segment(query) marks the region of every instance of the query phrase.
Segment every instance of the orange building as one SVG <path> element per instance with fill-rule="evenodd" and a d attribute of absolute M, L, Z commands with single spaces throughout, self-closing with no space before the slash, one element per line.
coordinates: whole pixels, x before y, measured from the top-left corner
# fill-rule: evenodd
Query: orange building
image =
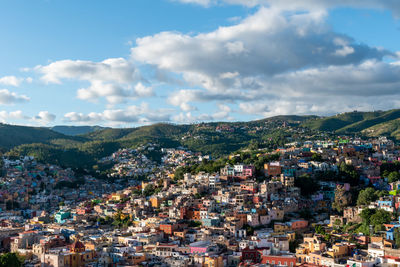
<path fill-rule="evenodd" d="M 266 177 L 267 176 L 279 176 L 282 172 L 282 168 L 279 163 L 280 162 L 270 162 L 272 163 L 268 163 L 264 164 L 264 169 Z"/>
<path fill-rule="evenodd" d="M 159 228 L 161 228 L 159 229 L 165 233 L 165 234 L 169 235 L 173 235 L 174 231 L 178 228 L 178 225 L 174 224 L 161 224 Z"/>

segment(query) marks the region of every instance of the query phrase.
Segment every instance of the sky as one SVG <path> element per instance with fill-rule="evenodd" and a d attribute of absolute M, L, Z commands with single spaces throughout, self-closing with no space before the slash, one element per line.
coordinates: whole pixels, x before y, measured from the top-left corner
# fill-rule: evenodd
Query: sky
<path fill-rule="evenodd" d="M 68 125 L 99 125 L 115 127 L 132 127 L 160 122 L 179 123 L 195 123 L 203 121 L 244 121 L 289 114 L 326 116 L 346 111 L 360 110 L 367 111 L 400 108 L 400 1 L 396 0 L 117 0 L 2 0 L 0 4 L 0 123 L 39 126 Z"/>

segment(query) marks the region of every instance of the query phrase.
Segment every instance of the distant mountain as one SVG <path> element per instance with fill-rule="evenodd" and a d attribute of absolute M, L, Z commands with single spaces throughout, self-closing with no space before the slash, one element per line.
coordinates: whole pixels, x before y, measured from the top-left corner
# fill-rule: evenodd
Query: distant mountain
<path fill-rule="evenodd" d="M 389 120 L 391 121 L 381 123 L 368 128 L 362 131 L 363 134 L 374 137 L 383 135 L 388 136 L 389 136 L 398 140 L 400 140 L 400 119 L 397 119 L 393 120 Z"/>
<path fill-rule="evenodd" d="M 53 140 L 60 139 L 71 139 L 71 138 L 60 133 L 51 130 L 47 128 L 35 127 L 18 126 L 14 125 L 0 124 L 0 148 L 5 149 L 10 149 L 16 146 L 24 144 L 39 143 L 49 143 Z"/>
<path fill-rule="evenodd" d="M 103 130 L 108 128 L 97 126 L 63 126 L 59 125 L 61 126 L 56 126 L 49 128 L 52 130 L 56 132 L 61 133 L 65 135 L 73 136 L 80 135 L 88 134 L 89 133 Z"/>
<path fill-rule="evenodd" d="M 338 114 L 330 117 L 318 118 L 311 119 L 304 122 L 302 126 L 315 130 L 326 131 L 330 131 L 338 133 L 358 133 L 363 131 L 371 127 L 377 126 L 377 128 L 384 126 L 382 123 L 386 123 L 400 118 L 400 109 L 393 109 L 395 110 L 384 111 L 364 112 L 360 112 L 356 111 Z M 377 125 L 382 124 L 381 126 Z"/>

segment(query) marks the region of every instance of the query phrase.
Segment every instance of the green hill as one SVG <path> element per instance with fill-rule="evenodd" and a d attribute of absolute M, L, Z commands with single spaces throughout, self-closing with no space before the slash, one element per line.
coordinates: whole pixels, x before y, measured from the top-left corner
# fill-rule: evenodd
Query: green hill
<path fill-rule="evenodd" d="M 84 134 L 75 136 L 65 135 L 46 128 L 16 126 L 0 124 L 0 149 L 7 151 L 9 155 L 31 155 L 40 161 L 59 164 L 65 166 L 75 167 L 80 166 L 91 167 L 96 164 L 97 160 L 114 152 L 120 148 L 134 148 L 141 144 L 156 143 L 164 147 L 176 147 L 183 146 L 193 151 L 218 156 L 224 155 L 243 148 L 277 148 L 293 140 L 311 139 L 315 136 L 320 137 L 320 131 L 340 133 L 361 133 L 371 136 L 386 135 L 400 140 L 400 110 L 391 110 L 387 111 L 363 112 L 348 112 L 329 117 L 305 116 L 279 116 L 248 122 L 217 122 L 181 125 L 161 123 L 152 125 L 133 128 L 108 128 L 96 130 L 95 128 L 62 128 L 63 133 L 75 134 L 79 131 L 90 131 Z"/>
<path fill-rule="evenodd" d="M 383 135 L 385 136 L 389 136 L 398 140 L 400 140 L 400 119 L 397 119 L 378 124 L 368 128 L 362 131 L 365 135 L 374 137 Z"/>
<path fill-rule="evenodd" d="M 391 121 L 400 118 L 400 112 L 399 108 L 394 110 L 385 111 L 363 112 L 357 112 L 357 111 L 345 113 L 338 114 L 334 116 L 328 117 L 311 119 L 303 123 L 302 126 L 315 130 L 324 131 L 330 131 L 340 133 L 357 133 L 379 124 Z"/>
<path fill-rule="evenodd" d="M 14 125 L 0 124 L 0 148 L 5 149 L 10 149 L 16 146 L 24 144 L 37 143 L 49 143 L 55 139 L 67 139 L 73 140 L 73 138 L 69 137 L 46 128 L 36 127 L 16 126 Z"/>
<path fill-rule="evenodd" d="M 104 127 L 98 126 L 56 126 L 49 128 L 53 131 L 64 134 L 65 135 L 73 136 L 80 135 L 88 134 L 89 133 L 99 131 L 105 129 Z"/>

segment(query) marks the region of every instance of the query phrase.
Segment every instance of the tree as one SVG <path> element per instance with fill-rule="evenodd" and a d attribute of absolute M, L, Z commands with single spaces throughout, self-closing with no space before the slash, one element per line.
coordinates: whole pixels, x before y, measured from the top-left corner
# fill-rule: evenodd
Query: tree
<path fill-rule="evenodd" d="M 321 162 L 323 161 L 322 156 L 322 155 L 318 153 L 314 153 L 311 158 L 313 161 Z"/>
<path fill-rule="evenodd" d="M 394 172 L 390 172 L 388 176 L 387 176 L 389 184 L 390 183 L 395 182 L 400 180 L 400 173 L 396 171 L 392 171 Z"/>
<path fill-rule="evenodd" d="M 292 253 L 296 253 L 296 250 L 301 243 L 302 242 L 296 239 L 294 240 L 290 240 L 289 243 L 289 251 Z"/>
<path fill-rule="evenodd" d="M 357 201 L 357 205 L 369 205 L 369 204 L 377 199 L 377 195 L 375 190 L 372 188 L 370 187 L 363 190 L 361 190 L 358 196 Z"/>
<path fill-rule="evenodd" d="M 174 180 L 180 180 L 184 179 L 184 175 L 187 171 L 187 169 L 183 167 L 180 167 L 176 168 L 174 175 Z"/>
<path fill-rule="evenodd" d="M 342 212 L 345 207 L 349 206 L 350 205 L 352 196 L 351 193 L 345 190 L 344 186 L 340 186 L 340 185 L 336 188 L 335 193 L 335 198 L 333 203 L 332 204 L 332 208 L 338 211 L 338 212 Z"/>
<path fill-rule="evenodd" d="M 22 259 L 15 253 L 7 253 L 0 255 L 0 267 L 21 267 L 23 262 L 22 263 Z"/>
<path fill-rule="evenodd" d="M 255 231 L 254 227 L 251 226 L 247 224 L 246 223 L 243 227 L 246 231 L 247 236 L 250 236 L 254 234 L 254 229 Z"/>
<path fill-rule="evenodd" d="M 363 209 L 360 215 L 362 219 L 362 223 L 360 227 L 358 229 L 359 232 L 363 232 L 364 234 L 369 235 L 370 233 L 370 226 L 373 226 L 373 230 L 376 232 L 385 230 L 383 224 L 388 223 L 391 221 L 392 217 L 392 213 L 389 212 L 382 209 Z"/>
<path fill-rule="evenodd" d="M 153 195 L 155 191 L 154 185 L 152 184 L 148 184 L 143 191 L 143 194 L 147 197 Z"/>
<path fill-rule="evenodd" d="M 302 196 L 309 196 L 313 194 L 319 190 L 319 185 L 317 181 L 309 176 L 305 174 L 295 179 L 295 186 L 300 188 Z"/>
<path fill-rule="evenodd" d="M 390 222 L 392 217 L 392 213 L 389 212 L 382 209 L 377 209 L 375 213 L 375 214 L 372 215 L 370 219 L 372 225 L 376 226 L 378 225 L 382 225 Z"/>
<path fill-rule="evenodd" d="M 370 224 L 371 216 L 375 214 L 375 209 L 371 209 L 367 208 L 368 209 L 363 209 L 360 215 L 361 218 L 364 224 L 369 225 Z"/>
<path fill-rule="evenodd" d="M 320 225 L 316 225 L 315 228 L 315 233 L 322 235 L 325 235 L 326 233 L 324 227 Z"/>
<path fill-rule="evenodd" d="M 358 173 L 355 169 L 353 165 L 348 165 L 343 162 L 342 162 L 339 167 L 339 172 L 342 177 L 343 182 L 347 182 L 351 184 L 352 185 L 357 185 L 359 181 L 359 177 L 360 177 Z"/>

